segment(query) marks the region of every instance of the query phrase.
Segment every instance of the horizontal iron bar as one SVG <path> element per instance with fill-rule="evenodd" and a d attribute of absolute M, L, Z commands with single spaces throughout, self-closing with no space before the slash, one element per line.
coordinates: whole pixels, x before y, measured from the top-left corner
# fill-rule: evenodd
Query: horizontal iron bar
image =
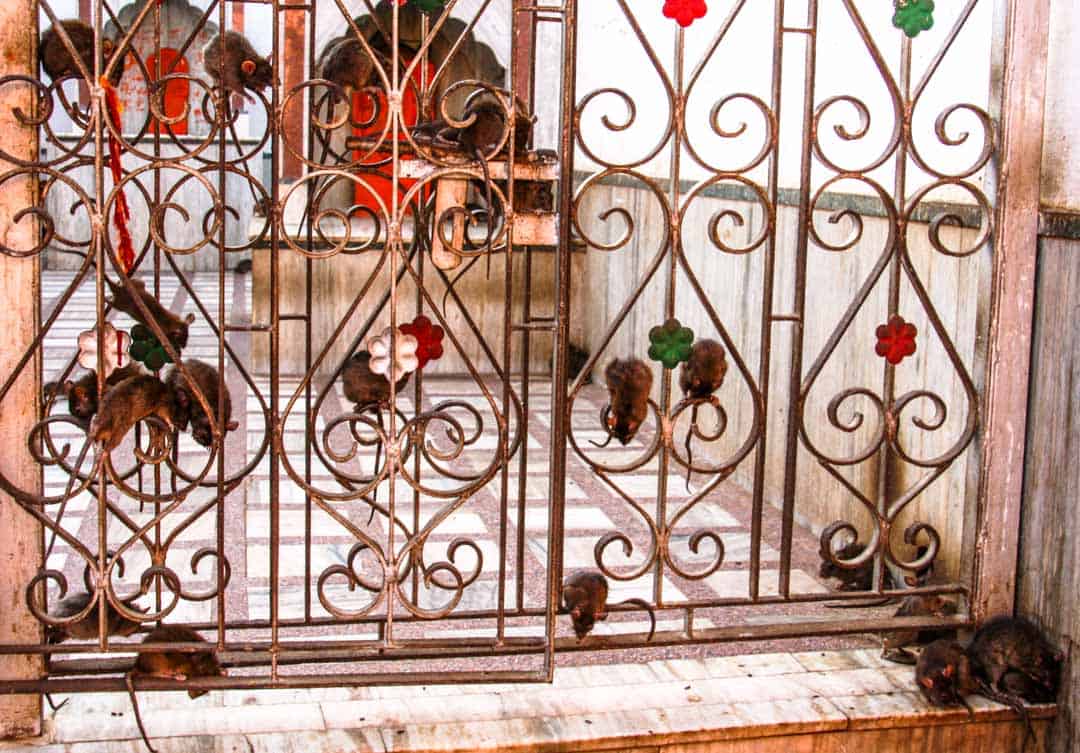
<path fill-rule="evenodd" d="M 519 671 L 478 671 L 472 672 L 396 673 L 344 674 L 283 676 L 273 679 L 268 676 L 220 677 L 204 677 L 188 679 L 182 682 L 143 676 L 136 681 L 137 691 L 171 691 L 191 689 L 205 690 L 307 688 L 379 685 L 414 685 L 420 683 L 429 685 L 491 683 L 525 683 L 546 682 L 546 676 L 541 672 Z M 124 677 L 110 678 L 84 678 L 12 681 L 0 683 L 0 694 L 42 693 L 127 692 Z"/>
<path fill-rule="evenodd" d="M 658 605 L 654 608 L 661 615 L 666 612 L 685 613 L 704 609 L 764 605 L 788 605 L 802 603 L 877 601 L 886 598 L 902 599 L 913 594 L 968 596 L 968 590 L 960 584 L 943 584 L 927 587 L 874 591 L 811 593 L 786 598 L 779 596 L 762 596 L 755 600 L 733 598 L 708 601 L 691 601 L 673 605 Z M 66 644 L 0 644 L 0 655 L 19 654 L 57 654 L 102 653 L 98 643 L 78 645 Z M 354 625 L 380 625 L 385 619 L 378 615 L 350 620 L 342 620 L 328 617 L 308 620 L 279 620 L 279 627 L 296 629 Z M 443 624 L 453 624 L 459 621 L 492 620 L 499 616 L 495 610 L 460 612 L 439 621 Z M 226 622 L 226 630 L 265 630 L 271 626 L 268 620 Z M 504 611 L 506 619 L 541 618 L 547 614 L 544 607 Z M 269 648 L 268 642 L 226 644 L 236 650 L 257 650 Z M 608 613 L 629 613 L 643 611 L 639 606 L 608 605 Z M 213 631 L 218 628 L 216 622 L 188 623 L 193 630 Z M 821 622 L 813 620 L 789 623 L 806 627 L 805 635 L 811 635 Z M 426 623 L 431 621 L 416 617 L 403 615 L 394 617 L 396 623 Z M 124 653 L 132 653 L 135 643 L 113 643 L 109 647 Z M 206 650 L 206 644 L 167 644 L 171 648 L 185 646 L 192 650 Z M 746 624 L 729 626 L 731 630 L 753 631 L 757 625 Z M 504 645 L 512 645 L 516 642 L 534 640 L 527 638 L 503 638 Z M 422 646 L 424 640 L 412 641 L 399 641 L 399 645 Z M 336 647 L 354 645 L 347 642 L 333 641 L 325 645 Z M 467 644 L 468 639 L 454 639 L 451 643 L 456 646 Z M 355 643 L 359 646 L 371 646 L 371 641 Z M 298 641 L 293 644 L 298 647 L 307 645 Z M 489 644 L 490 640 L 481 640 L 477 643 Z"/>
<path fill-rule="evenodd" d="M 700 629 L 689 639 L 683 631 L 660 631 L 649 642 L 645 632 L 579 640 L 570 636 L 558 638 L 555 644 L 556 652 L 571 652 L 655 648 L 748 640 L 764 640 L 938 628 L 965 628 L 973 625 L 969 618 L 960 616 L 944 619 L 921 617 L 821 621 L 812 626 L 788 623 Z M 337 642 L 324 642 L 333 644 L 326 648 L 293 649 L 285 645 L 277 652 L 277 665 L 287 665 L 383 661 L 392 658 L 428 659 L 465 659 L 480 656 L 506 656 L 536 654 L 537 650 L 517 642 L 480 655 L 463 647 L 451 651 L 433 649 L 413 651 L 406 656 L 391 656 L 386 652 L 374 651 L 368 654 L 357 654 L 356 650 Z M 84 676 L 96 674 L 123 674 L 131 668 L 134 659 L 104 658 L 54 662 L 51 669 L 54 679 L 47 680 L 0 683 L 0 693 L 25 692 L 92 692 L 96 690 L 122 690 L 124 687 L 100 687 L 116 680 L 87 680 Z M 259 678 L 243 677 L 201 678 L 179 683 L 163 680 L 146 680 L 145 690 L 206 689 L 264 687 L 278 687 L 262 684 L 252 686 L 245 684 L 251 680 L 262 682 Z M 432 684 L 431 675 L 423 673 L 402 673 L 399 677 L 411 679 L 388 683 L 373 678 L 390 677 L 394 675 L 352 674 L 335 675 L 337 684 L 360 685 L 389 684 Z M 225 667 L 259 667 L 269 664 L 271 651 L 242 650 L 218 653 L 219 658 Z M 328 675 L 294 675 L 280 679 L 291 681 L 307 677 L 315 683 L 309 687 L 325 686 L 324 680 Z M 83 680 L 59 679 L 78 676 Z M 306 687 L 302 684 L 289 687 Z"/>

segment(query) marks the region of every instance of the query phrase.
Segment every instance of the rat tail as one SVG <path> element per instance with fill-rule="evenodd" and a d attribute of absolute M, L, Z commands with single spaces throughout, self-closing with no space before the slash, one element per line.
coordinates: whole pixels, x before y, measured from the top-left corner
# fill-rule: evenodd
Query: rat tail
<path fill-rule="evenodd" d="M 649 633 L 647 638 L 647 642 L 651 642 L 656 630 L 656 619 L 654 607 L 644 600 L 639 598 L 629 598 L 617 603 L 615 606 L 629 604 L 639 606 L 648 612 L 651 624 Z"/>
<path fill-rule="evenodd" d="M 692 446 L 693 432 L 696 426 L 698 407 L 695 402 L 691 407 L 691 424 L 688 428 L 685 443 L 685 447 L 687 459 L 686 486 L 686 491 L 690 493 L 690 485 L 692 474 Z"/>
<path fill-rule="evenodd" d="M 607 439 L 602 443 L 598 443 L 593 440 L 589 440 L 590 443 L 599 448 L 606 448 L 610 443 L 614 435 L 612 433 L 608 427 L 607 420 L 611 407 L 609 403 L 601 409 L 600 418 L 601 425 L 607 433 Z"/>
<path fill-rule="evenodd" d="M 375 462 L 373 471 L 376 477 L 378 476 L 382 450 L 382 442 L 376 442 Z M 365 407 L 370 407 L 375 416 L 380 429 L 384 430 L 385 426 L 383 420 L 381 411 L 377 403 Z M 370 526 L 374 518 L 376 510 L 375 504 L 372 504 L 367 525 Z M 377 495 L 378 489 L 376 485 L 372 492 L 372 501 L 377 503 Z M 358 413 L 365 409 L 358 407 Z"/>
<path fill-rule="evenodd" d="M 142 738 L 148 750 L 152 753 L 158 753 L 150 743 L 142 720 L 134 685 L 134 669 L 128 672 L 125 676 L 125 681 L 132 704 L 135 719 Z"/>
<path fill-rule="evenodd" d="M 996 702 L 1009 707 L 1019 715 L 1025 727 L 1025 733 L 1020 753 L 1025 753 L 1030 740 L 1037 740 L 1031 720 L 1023 700 L 1016 696 L 998 690 L 981 678 L 978 681 L 978 689 L 979 693 Z"/>

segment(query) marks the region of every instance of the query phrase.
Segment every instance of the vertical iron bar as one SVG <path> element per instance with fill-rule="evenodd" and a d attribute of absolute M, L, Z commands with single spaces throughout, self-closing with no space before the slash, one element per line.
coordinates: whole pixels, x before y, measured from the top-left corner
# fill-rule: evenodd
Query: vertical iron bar
<path fill-rule="evenodd" d="M 524 573 L 527 538 L 526 520 L 528 491 L 527 486 L 529 458 L 529 434 L 527 430 L 531 416 L 529 408 L 530 383 L 531 329 L 527 326 L 522 329 L 521 410 L 521 420 L 523 429 L 519 469 L 517 505 L 516 594 L 516 607 L 519 612 L 524 608 L 524 594 L 525 584 Z M 532 298 L 531 294 L 532 278 L 533 250 L 532 246 L 524 246 L 524 283 L 522 298 L 523 323 L 527 324 L 531 323 Z M 552 390 L 559 388 L 553 383 Z"/>
<path fill-rule="evenodd" d="M 571 269 L 570 243 L 571 227 L 569 219 L 573 210 L 573 151 L 574 147 L 573 114 L 575 109 L 577 48 L 577 0 L 566 0 L 563 17 L 563 45 L 562 95 L 560 105 L 561 132 L 559 154 L 560 160 L 559 191 L 559 246 L 557 252 L 555 284 L 556 294 L 554 360 L 552 379 L 553 405 L 551 413 L 550 481 L 551 508 L 549 514 L 548 543 L 548 576 L 545 595 L 547 610 L 545 633 L 546 638 L 544 670 L 548 682 L 552 679 L 554 668 L 554 642 L 559 589 L 562 576 L 564 510 L 565 506 L 567 407 L 567 350 L 569 333 Z"/>
<path fill-rule="evenodd" d="M 282 116 L 279 110 L 280 71 L 283 57 L 279 48 L 282 13 L 279 0 L 272 0 L 272 63 L 275 81 L 272 91 L 272 115 L 268 120 L 272 157 L 271 197 L 274 210 L 271 232 L 269 283 L 270 313 L 270 418 L 273 441 L 271 445 L 269 468 L 270 514 L 270 539 L 269 554 L 271 645 L 271 678 L 276 679 L 278 674 L 279 628 L 279 586 L 280 504 L 279 459 L 284 447 L 282 426 L 279 411 L 280 374 L 279 364 L 281 323 L 278 294 L 280 253 L 280 234 L 283 224 L 283 209 L 280 205 L 280 181 L 284 151 L 280 144 Z"/>
<path fill-rule="evenodd" d="M 225 307 L 225 284 L 227 228 L 228 223 L 226 171 L 227 153 L 226 128 L 222 127 L 219 136 L 219 147 L 218 182 L 220 207 L 216 208 L 220 217 L 218 257 L 218 332 L 217 353 L 218 369 L 217 400 L 213 408 L 216 412 L 215 424 L 220 434 L 217 461 L 216 537 L 217 555 L 216 559 L 217 598 L 217 642 L 219 650 L 224 650 L 226 632 L 225 525 L 225 475 L 226 419 L 224 407 L 228 389 L 226 382 L 225 341 L 227 321 Z M 226 27 L 225 1 L 221 0 L 219 7 L 219 32 L 224 35 Z M 220 115 L 231 124 L 231 102 L 229 107 L 222 107 Z M 233 132 L 236 148 L 240 157 L 243 148 Z M 224 63 L 224 54 L 219 54 L 219 60 Z"/>
<path fill-rule="evenodd" d="M 759 385 L 763 417 L 758 449 L 755 456 L 749 563 L 749 597 L 754 600 L 758 599 L 760 588 L 763 503 L 768 440 L 770 380 L 775 274 L 776 240 L 778 220 L 774 220 L 765 247 L 763 279 L 761 334 L 759 365 Z M 773 54 L 770 99 L 775 127 L 772 153 L 769 158 L 768 197 L 775 218 L 779 218 L 778 199 L 779 145 L 781 114 L 785 0 L 774 0 Z"/>
<path fill-rule="evenodd" d="M 685 43 L 685 32 L 682 26 L 676 26 L 672 105 L 672 135 L 671 162 L 669 169 L 671 220 L 671 246 L 668 250 L 668 271 L 665 296 L 665 319 L 669 320 L 676 316 L 676 294 L 679 258 L 682 254 L 682 233 L 680 209 L 681 195 L 680 175 L 681 171 L 682 130 L 685 118 L 684 67 Z M 667 505 L 668 476 L 670 461 L 667 443 L 662 443 L 660 448 L 657 483 L 656 518 L 655 522 L 660 534 L 660 545 L 662 549 L 657 555 L 654 568 L 653 599 L 658 606 L 663 604 L 663 585 L 664 555 L 666 551 Z M 660 394 L 661 416 L 669 416 L 671 407 L 672 369 L 662 368 Z"/>
<path fill-rule="evenodd" d="M 890 545 L 886 538 L 891 530 L 884 522 L 888 514 L 896 473 L 900 470 L 896 467 L 896 459 L 887 441 L 881 447 L 878 462 L 877 505 L 881 543 L 874 558 L 874 573 L 873 582 L 878 590 L 884 589 L 886 575 L 889 565 L 885 553 Z M 907 139 L 911 131 L 909 127 L 902 130 L 902 136 L 897 145 L 894 185 L 894 202 L 897 208 L 898 224 L 903 224 L 902 212 L 905 202 L 908 148 Z M 900 260 L 904 235 L 898 226 L 888 276 L 887 321 L 899 311 L 901 272 Z M 906 34 L 901 36 L 900 62 L 898 84 L 903 106 L 903 116 L 910 124 L 912 104 L 910 100 L 912 41 Z M 895 395 L 895 367 L 883 360 L 882 404 L 890 411 Z"/>
<path fill-rule="evenodd" d="M 778 593 L 785 598 L 789 596 L 790 586 L 791 552 L 794 517 L 797 465 L 799 442 L 799 428 L 804 408 L 801 396 L 805 303 L 809 223 L 813 221 L 810 205 L 812 154 L 814 99 L 816 72 L 816 50 L 818 15 L 818 0 L 808 0 L 805 58 L 802 126 L 803 130 L 796 251 L 796 270 L 793 309 L 794 317 L 789 380 L 789 421 L 787 430 Z"/>

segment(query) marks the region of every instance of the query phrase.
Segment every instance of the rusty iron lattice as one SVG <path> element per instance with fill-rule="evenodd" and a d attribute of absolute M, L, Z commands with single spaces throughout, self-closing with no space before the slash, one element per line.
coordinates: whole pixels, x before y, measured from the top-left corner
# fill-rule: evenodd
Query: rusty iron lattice
<path fill-rule="evenodd" d="M 272 1 L 274 88 L 251 93 L 267 116 L 266 135 L 228 157 L 229 144 L 238 143 L 230 96 L 197 75 L 173 70 L 202 29 L 228 27 L 224 1 L 212 0 L 170 66 L 151 71 L 133 41 L 137 28 L 151 27 L 156 51 L 164 47 L 161 4 L 148 0 L 123 20 L 112 2 L 99 0 L 94 32 L 98 49 L 110 23 L 129 72 L 148 83 L 148 115 L 136 133 L 118 133 L 105 114 L 101 86 L 90 86 L 83 102 L 35 76 L 8 76 L 0 87 L 32 86 L 37 110 L 18 114 L 58 156 L 27 161 L 0 154 L 13 166 L 0 183 L 31 175 L 40 185 L 41 202 L 21 219 L 41 225 L 34 247 L 0 249 L 10 257 L 33 258 L 52 246 L 81 258 L 80 269 L 41 322 L 38 337 L 0 388 L 0 403 L 24 371 L 39 369 L 44 340 L 84 280 L 96 285 L 96 325 L 111 313 L 105 272 L 118 276 L 109 222 L 119 189 L 107 181 L 106 139 L 117 137 L 127 153 L 122 183 L 132 203 L 152 207 L 146 240 L 136 250 L 136 271 L 152 274 L 150 289 L 159 296 L 163 277 L 174 276 L 216 336 L 216 369 L 233 371 L 254 398 L 264 431 L 243 467 L 226 462 L 222 416 L 227 385 L 221 376 L 216 407 L 197 389 L 215 436 L 201 470 L 180 465 L 176 435 L 152 452 L 149 437 L 170 435 L 152 418 L 134 432 L 141 452 L 124 468 L 105 456 L 93 474 L 75 468 L 75 452 L 56 428 L 81 426 L 47 398 L 27 446 L 37 464 L 62 468 L 73 481 L 60 495 L 27 491 L 0 473 L 0 488 L 86 562 L 82 585 L 44 563 L 25 591 L 30 610 L 50 629 L 65 629 L 102 604 L 149 629 L 183 602 L 211 602 L 215 618 L 192 625 L 212 633 L 226 664 L 246 670 L 226 677 L 143 681 L 141 689 L 311 686 L 550 679 L 556 651 L 597 649 L 555 636 L 559 585 L 562 579 L 567 455 L 581 461 L 622 499 L 648 532 L 647 542 L 615 529 L 596 541 L 594 564 L 613 580 L 651 579 L 654 606 L 682 619 L 687 628 L 657 632 L 655 646 L 862 632 L 943 622 L 858 616 L 699 628 L 693 619 L 704 610 L 865 599 L 866 593 L 799 593 L 791 584 L 797 457 L 804 452 L 836 479 L 875 523 L 866 553 L 834 564 L 849 568 L 874 559 L 877 595 L 912 594 L 886 585 L 887 565 L 918 572 L 936 558 L 942 534 L 919 520 L 902 532 L 904 543 L 929 542 L 923 554 L 906 561 L 894 548 L 898 516 L 971 446 L 980 424 L 974 364 L 965 364 L 906 249 L 907 226 L 933 190 L 949 185 L 968 192 L 979 209 L 980 225 L 967 248 L 950 248 L 940 231 L 964 219 L 945 212 L 928 223 L 935 251 L 963 260 L 986 248 L 994 215 L 991 202 L 974 178 L 995 154 L 995 121 L 975 104 L 955 104 L 941 114 L 935 133 L 943 146 L 958 144 L 941 125 L 961 108 L 980 123 L 984 148 L 960 175 L 944 171 L 923 155 L 912 136 L 914 107 L 979 0 L 967 0 L 923 81 L 911 81 L 911 43 L 904 40 L 898 77 L 885 62 L 853 0 L 841 2 L 893 104 L 892 136 L 877 155 L 856 169 L 844 166 L 820 139 L 819 126 L 834 107 L 853 107 L 861 123 L 834 129 L 848 143 L 867 134 L 869 106 L 853 94 L 814 100 L 818 0 L 810 0 L 806 26 L 784 26 L 784 0 L 776 0 L 770 100 L 734 90 L 714 104 L 710 126 L 720 139 L 742 135 L 719 124 L 723 110 L 736 101 L 757 111 L 765 127 L 762 141 L 740 165 L 716 166 L 698 149 L 687 123 L 688 102 L 709 59 L 724 43 L 747 0 L 694 24 L 713 33 L 705 58 L 690 68 L 684 29 L 672 25 L 674 64 L 666 68 L 627 0 L 610 2 L 660 77 L 656 96 L 671 113 L 647 156 L 624 162 L 604 160 L 581 121 L 608 96 L 627 108 L 623 122 L 601 119 L 611 140 L 630 128 L 643 104 L 615 86 L 577 93 L 578 5 L 514 2 L 507 21 L 515 42 L 506 91 L 475 79 L 447 85 L 448 59 L 428 70 L 430 43 L 449 17 L 433 13 L 419 20 L 424 41 L 407 60 L 397 40 L 402 9 L 391 2 L 390 27 L 362 28 L 341 3 Z M 728 426 L 724 405 L 714 398 L 673 401 L 673 369 L 661 373 L 658 400 L 647 400 L 653 437 L 632 461 L 598 461 L 574 435 L 574 405 L 619 328 L 654 280 L 664 289 L 664 319 L 675 319 L 680 275 L 711 323 L 732 367 L 727 378 L 740 380 L 752 398 L 752 424 L 732 454 L 711 463 L 682 450 L 672 428 L 684 417 L 713 409 L 719 430 L 693 429 L 693 438 L 705 445 L 721 440 Z M 906 448 L 896 427 L 917 402 L 929 403 L 937 419 L 913 418 L 919 429 L 934 432 L 952 406 L 930 387 L 898 394 L 892 369 L 882 365 L 880 390 L 850 386 L 829 399 L 828 422 L 841 433 L 858 428 L 841 415 L 856 399 L 870 404 L 881 429 L 858 453 L 839 457 L 816 445 L 805 424 L 805 404 L 876 283 L 888 284 L 888 315 L 898 315 L 904 284 L 927 317 L 967 397 L 964 429 L 947 451 L 927 460 Z M 481 342 L 487 363 L 463 362 L 481 400 L 447 400 L 409 415 L 391 381 L 388 407 L 365 405 L 318 423 L 347 362 L 332 363 L 331 350 L 360 311 L 364 324 L 348 344 L 349 354 L 361 347 L 384 311 L 392 328 L 423 314 L 445 331 L 444 349 L 462 354 L 465 335 Z M 531 298 L 536 250 L 514 225 L 514 181 L 537 170 L 513 150 L 515 96 L 533 102 L 533 41 L 540 22 L 558 28 L 564 45 L 557 177 L 558 217 L 554 312 L 536 313 Z M 592 190 L 613 178 L 634 181 L 662 206 L 663 240 L 577 378 L 567 385 L 572 245 L 590 254 L 617 254 L 641 228 L 633 215 L 620 206 L 599 207 L 600 221 L 622 220 L 623 234 L 610 242 L 596 237 L 585 215 Z M 733 246 L 719 230 L 722 219 L 751 225 L 750 217 L 729 209 L 709 222 L 709 238 L 720 254 L 764 256 L 760 353 L 756 369 L 716 311 L 683 247 L 684 221 L 695 200 L 724 185 L 745 193 L 762 218 L 748 244 Z M 818 352 L 803 343 L 809 246 L 844 253 L 858 245 L 864 233 L 858 210 L 843 212 L 857 230 L 841 243 L 822 236 L 813 218 L 840 181 L 859 181 L 883 210 L 890 230 L 871 272 Z M 747 597 L 666 599 L 664 574 L 699 582 L 724 564 L 724 542 L 714 527 L 701 527 L 686 540 L 692 552 L 711 541 L 715 555 L 690 568 L 676 551 L 675 526 L 744 464 L 754 469 Z M 330 132 L 356 122 L 331 110 L 341 88 L 320 79 L 303 80 L 283 51 L 302 44 L 308 69 L 317 70 L 314 15 L 330 12 L 379 64 L 374 89 L 386 92 L 387 126 L 379 136 L 335 147 Z M 554 335 L 545 604 L 524 601 L 526 427 L 536 388 L 529 382 L 530 338 Z M 780 186 L 779 114 L 784 42 L 796 36 L 806 43 L 794 309 L 773 309 Z M 228 499 L 264 461 L 269 469 L 269 611 L 266 619 L 227 620 L 231 571 L 225 521 Z M 795 324 L 785 402 L 794 417 L 786 434 L 778 590 L 771 595 L 761 588 L 765 454 L 773 326 Z M 507 128 L 483 165 L 429 148 L 403 125 L 402 100 L 411 91 L 422 112 L 448 114 L 444 100 L 464 91 L 487 91 L 505 108 Z M 425 550 L 431 532 L 491 483 L 498 487 L 497 599 L 495 609 L 459 609 L 464 591 L 481 575 L 486 554 L 472 537 L 457 537 L 437 562 Z M 494 252 L 505 258 L 499 351 L 456 289 L 447 294 L 461 318 L 452 323 L 432 291 L 452 276 L 429 261 L 436 243 L 470 265 Z M 379 258 L 321 351 L 313 349 L 313 265 L 365 254 Z M 281 616 L 281 480 L 302 489 L 304 501 L 304 615 Z M 248 250 L 267 255 L 270 294 L 268 322 L 226 323 L 225 270 L 231 255 Z M 52 661 L 47 680 L 0 682 L 0 692 L 120 690 L 130 659 L 96 658 Z M 466 205 L 437 206 L 437 182 L 486 182 L 488 224 L 501 211 L 506 221 L 482 234 L 447 237 L 446 225 L 481 223 Z M 166 559 L 180 531 L 212 519 L 217 542 L 190 555 L 192 574 L 213 566 L 213 588 L 196 592 Z M 244 245 L 229 244 L 226 179 L 239 178 L 266 212 L 261 226 Z M 311 547 L 313 511 L 327 515 L 356 540 L 344 560 L 317 571 Z M 97 642 L 0 646 L 0 653 L 77 654 L 131 652 L 133 644 L 110 640 L 107 609 L 97 609 Z M 182 139 L 172 127 L 193 113 L 165 113 L 164 88 L 181 80 L 198 92 L 209 132 Z M 184 191 L 202 191 L 212 199 L 198 242 L 177 248 L 166 236 L 171 215 L 193 221 L 180 204 Z M 175 259 L 205 249 L 218 255 L 218 300 L 203 302 Z M 283 395 L 279 365 L 284 325 L 299 323 L 306 337 L 305 374 Z M 97 499 L 97 541 L 82 541 L 57 523 L 67 502 L 85 492 Z M 51 191 L 74 193 L 73 211 L 89 217 L 90 240 L 66 238 L 43 206 Z M 225 334 L 243 331 L 269 337 L 269 395 Z M 278 293 L 285 257 L 303 259 L 306 303 L 303 311 L 282 311 Z M 654 460 L 659 461 L 655 510 L 648 510 L 620 487 L 620 478 Z M 140 549 L 149 562 L 137 580 L 154 605 L 139 613 L 115 584 Z M 83 612 L 63 619 L 48 615 L 42 593 L 69 593 L 81 585 L 94 597 Z M 669 509 L 668 473 L 675 468 L 707 479 L 685 505 Z M 492 637 L 425 637 L 422 627 L 432 622 L 494 625 Z M 862 463 L 882 463 L 880 493 L 871 497 L 852 485 L 842 470 Z M 498 444 L 478 469 L 453 465 L 490 425 Z M 927 481 L 895 494 L 887 479 L 896 460 L 927 470 Z M 372 639 L 328 640 L 304 629 L 366 624 L 378 632 Z M 462 671 L 384 669 L 392 661 L 462 658 Z M 329 198 L 340 188 L 367 190 L 378 208 L 344 210 Z M 385 538 L 375 538 L 347 514 L 359 506 L 388 522 Z M 612 544 L 645 554 L 630 572 L 608 564 Z M 61 110 L 80 132 L 74 141 L 59 137 L 48 123 Z M 970 582 L 921 585 L 916 592 L 971 595 Z M 382 454 L 370 473 L 352 464 L 360 448 L 375 444 Z M 179 351 L 152 318 L 151 333 L 187 377 Z M 285 445 L 290 420 L 304 425 L 302 460 Z M 292 234 L 285 206 L 299 197 L 307 220 Z M 264 147 L 272 152 L 270 179 L 260 178 L 250 163 Z M 109 488 L 153 513 L 141 520 L 108 496 Z M 499 669 L 498 656 L 538 658 L 533 669 Z M 646 646 L 643 633 L 610 637 L 604 648 Z M 669 173 L 661 179 L 641 167 L 669 149 Z M 443 500 L 435 516 L 421 526 L 421 495 Z M 369 183 L 379 170 L 392 180 L 387 204 Z M 909 161 L 932 179 L 913 191 L 905 176 Z M 421 369 L 412 380 L 411 405 L 424 405 L 425 380 Z M 200 644 L 138 645 L 139 652 L 206 649 Z M 116 57 L 81 73 L 90 82 L 112 73 Z M 599 168 L 576 183 L 574 152 Z M 508 629 L 512 620 L 531 621 L 543 630 L 524 637 Z M 335 584 L 368 599 L 358 607 L 342 604 Z M 896 167 L 891 190 L 872 177 L 887 162 Z M 436 588 L 447 598 L 440 606 L 424 606 L 419 595 Z M 354 215 L 371 223 L 367 238 L 352 238 Z M 329 468 L 332 486 L 314 480 L 315 465 Z M 688 166 L 709 176 L 685 189 Z M 343 219 L 345 236 L 333 239 L 324 228 Z M 463 573 L 457 554 L 469 551 L 476 565 Z M 110 539 L 108 518 L 126 531 L 124 540 Z M 50 25 L 59 21 L 48 0 L 39 3 Z M 67 379 L 75 367 L 75 353 L 56 378 Z M 370 19 L 377 19 L 375 2 L 362 0 Z M 477 2 L 473 22 L 493 4 Z M 183 176 L 166 189 L 165 172 Z"/>

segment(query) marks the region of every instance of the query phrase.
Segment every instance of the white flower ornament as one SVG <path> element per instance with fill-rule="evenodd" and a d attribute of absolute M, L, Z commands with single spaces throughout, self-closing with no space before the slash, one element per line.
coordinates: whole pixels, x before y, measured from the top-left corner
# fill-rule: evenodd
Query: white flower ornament
<path fill-rule="evenodd" d="M 105 379 L 115 370 L 125 366 L 131 361 L 128 351 L 132 342 L 131 336 L 126 332 L 117 330 L 111 323 L 106 322 L 102 328 L 102 334 L 101 339 L 104 350 L 102 356 Z M 78 363 L 83 367 L 89 370 L 96 370 L 98 365 L 98 332 L 96 328 L 78 334 Z"/>
<path fill-rule="evenodd" d="M 419 344 L 415 336 L 405 334 L 398 330 L 395 337 L 395 351 L 391 359 L 392 328 L 386 327 L 380 335 L 367 338 L 367 348 L 370 354 L 369 368 L 373 373 L 384 376 L 390 381 L 397 381 L 406 375 L 416 370 L 419 366 L 417 351 Z"/>

